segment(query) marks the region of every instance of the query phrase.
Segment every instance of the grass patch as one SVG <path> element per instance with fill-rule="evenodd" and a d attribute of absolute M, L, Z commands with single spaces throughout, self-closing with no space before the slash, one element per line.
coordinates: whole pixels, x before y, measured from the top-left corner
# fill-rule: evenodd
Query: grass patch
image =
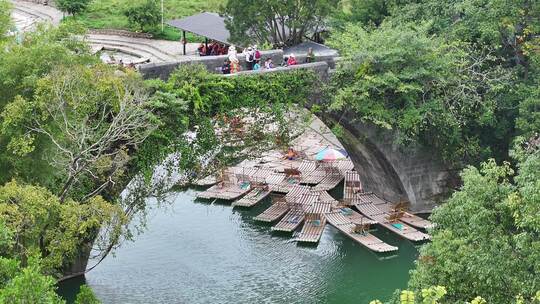
<path fill-rule="evenodd" d="M 86 11 L 75 17 L 86 26 L 92 29 L 114 29 L 135 30 L 129 27 L 128 19 L 124 15 L 124 11 L 131 6 L 143 1 L 144 0 L 94 0 Z M 225 5 L 227 0 L 164 0 L 164 10 L 165 20 L 186 17 L 204 11 L 215 12 L 219 12 L 224 4 Z M 157 38 L 172 40 L 179 40 L 181 36 L 180 32 L 170 27 L 166 27 L 162 33 L 159 25 L 156 29 L 150 32 Z M 188 35 L 187 41 L 199 41 L 201 40 L 193 35 Z"/>

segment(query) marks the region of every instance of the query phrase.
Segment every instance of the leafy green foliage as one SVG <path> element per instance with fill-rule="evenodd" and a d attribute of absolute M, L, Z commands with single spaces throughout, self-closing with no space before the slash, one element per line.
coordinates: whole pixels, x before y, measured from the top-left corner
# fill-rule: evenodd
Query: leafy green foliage
<path fill-rule="evenodd" d="M 73 23 L 66 23 L 57 28 L 42 26 L 37 31 L 25 34 L 23 41 L 19 44 L 10 39 L 0 50 L 0 55 L 3 59 L 0 63 L 0 112 L 4 112 L 6 106 L 14 100 L 17 95 L 23 98 L 31 98 L 35 91 L 39 79 L 51 71 L 56 66 L 69 66 L 73 64 L 91 64 L 97 62 L 97 58 L 89 55 L 89 48 L 79 37 L 85 30 Z M 46 159 L 42 158 L 40 154 L 49 147 L 46 143 L 39 142 L 39 138 L 35 139 L 37 147 L 25 156 L 13 154 L 7 145 L 11 140 L 5 129 L 5 116 L 0 116 L 0 176 L 0 184 L 7 182 L 15 176 L 22 178 L 29 182 L 35 182 L 44 185 L 49 185 L 55 183 L 54 169 L 50 168 Z M 24 146 L 25 141 L 15 142 L 11 145 L 17 145 L 19 149 L 29 151 L 29 147 Z"/>
<path fill-rule="evenodd" d="M 57 29 L 47 26 L 42 26 L 34 32 L 26 33 L 22 42 L 18 43 L 12 41 L 5 47 L 0 49 L 0 54 L 3 59 L 0 63 L 0 108 L 2 108 L 17 95 L 28 97 L 32 95 L 36 86 L 38 79 L 49 72 L 55 67 L 61 65 L 67 66 L 77 63 L 85 64 L 95 62 L 97 62 L 96 58 L 89 56 L 89 47 L 81 40 L 80 35 L 84 34 L 85 30 L 75 23 L 68 23 L 60 25 Z"/>
<path fill-rule="evenodd" d="M 253 76 L 225 77 L 207 72 L 204 66 L 194 65 L 187 67 L 182 67 L 172 74 L 167 82 L 157 81 L 151 81 L 150 85 L 155 91 L 150 107 L 154 109 L 157 128 L 141 146 L 136 156 L 136 165 L 133 169 L 137 172 L 143 172 L 148 177 L 156 164 L 160 163 L 166 156 L 176 151 L 183 155 L 180 166 L 186 169 L 193 169 L 199 166 L 200 156 L 215 148 L 218 144 L 210 119 L 217 119 L 221 117 L 237 115 L 236 110 L 242 108 L 269 113 L 280 117 L 293 104 L 303 105 L 313 92 L 313 88 L 317 80 L 316 76 L 311 72 L 299 71 L 288 73 L 276 73 L 263 76 Z M 196 145 L 187 143 L 182 133 L 198 128 L 198 139 Z M 243 140 L 247 145 L 258 142 L 262 145 L 262 141 L 258 132 L 254 132 L 250 137 L 246 136 Z M 221 159 L 223 166 L 227 160 Z"/>
<path fill-rule="evenodd" d="M 123 77 L 116 76 L 113 70 L 101 64 L 91 68 L 82 66 L 72 66 L 68 69 L 64 68 L 55 69 L 50 75 L 38 81 L 36 92 L 32 98 L 16 98 L 7 106 L 2 114 L 3 120 L 3 132 L 9 140 L 8 149 L 16 155 L 25 156 L 37 148 L 35 153 L 45 153 L 40 158 L 52 157 L 48 164 L 56 169 L 55 175 L 59 180 L 56 191 L 62 200 L 68 195 L 78 200 L 85 200 L 97 194 L 105 195 L 109 199 L 113 200 L 129 179 L 124 173 L 129 157 L 129 150 L 142 141 L 153 129 L 150 123 L 151 113 L 143 107 L 148 98 L 138 74 L 127 74 Z M 111 187 L 118 183 L 119 188 Z"/>
<path fill-rule="evenodd" d="M 160 22 L 161 18 L 161 11 L 158 2 L 155 0 L 146 0 L 145 2 L 134 6 L 129 7 L 124 13 L 128 19 L 129 23 L 132 27 L 138 27 L 138 29 L 142 31 L 146 28 L 151 28 L 156 26 Z"/>
<path fill-rule="evenodd" d="M 348 22 L 356 24 L 367 25 L 373 24 L 374 25 L 380 25 L 385 18 L 389 15 L 389 0 L 345 0 L 347 1 L 342 1 L 343 9 L 336 12 L 334 16 L 333 21 L 339 25 L 343 25 Z"/>
<path fill-rule="evenodd" d="M 70 14 L 75 15 L 80 13 L 87 9 L 92 0 L 56 0 L 56 4 L 57 6 L 61 11 L 66 12 Z"/>
<path fill-rule="evenodd" d="M 83 247 L 88 248 L 97 232 L 102 226 L 106 226 L 107 222 L 122 219 L 122 211 L 116 206 L 106 202 L 101 197 L 96 197 L 84 204 L 79 204 L 71 200 L 61 203 L 58 198 L 49 191 L 41 187 L 20 185 L 15 182 L 10 182 L 0 188 L 0 222 L 3 222 L 12 235 L 11 239 L 16 241 L 7 248 L 4 256 L 14 258 L 21 261 L 25 264 L 30 258 L 28 254 L 34 252 L 40 253 L 43 267 L 39 270 L 51 275 L 56 275 L 62 272 Z"/>
<path fill-rule="evenodd" d="M 430 22 L 431 32 L 447 37 L 451 40 L 458 40 L 470 42 L 492 47 L 498 50 L 498 54 L 506 59 L 509 64 L 520 65 L 527 70 L 529 63 L 528 55 L 532 54 L 531 50 L 536 43 L 536 35 L 540 29 L 540 5 L 539 1 L 519 0 L 466 0 L 452 1 L 423 0 L 419 1 L 405 1 L 406 5 L 393 5 L 393 16 L 399 21 L 407 21 L 416 22 L 425 20 Z"/>
<path fill-rule="evenodd" d="M 75 304 L 97 304 L 101 303 L 96 297 L 93 292 L 91 288 L 90 288 L 86 285 L 82 285 L 80 288 L 79 292 L 76 297 Z"/>
<path fill-rule="evenodd" d="M 52 277 L 43 274 L 42 264 L 40 259 L 34 255 L 29 258 L 27 267 L 21 267 L 19 260 L 0 257 L 0 303 L 13 304 L 39 303 L 48 304 L 59 304 L 66 303 L 56 293 L 56 280 Z M 99 304 L 100 302 L 94 295 L 91 289 L 87 285 L 82 285 L 75 304 Z M 0 232 L 4 229 L 0 227 Z"/>
<path fill-rule="evenodd" d="M 5 39 L 6 35 L 8 32 L 12 25 L 11 14 L 11 3 L 6 0 L 0 0 L 0 42 Z"/>
<path fill-rule="evenodd" d="M 324 24 L 325 19 L 339 6 L 339 0 L 288 0 L 284 1 L 270 0 L 253 1 L 249 0 L 239 0 L 235 1 L 228 1 L 224 11 L 228 17 L 226 24 L 231 34 L 232 41 L 244 45 L 252 44 L 256 42 L 260 44 L 267 42 L 274 45 L 293 45 L 302 41 L 305 35 L 307 35 Z"/>
<path fill-rule="evenodd" d="M 56 282 L 52 277 L 43 275 L 41 272 L 40 260 L 36 258 L 31 258 L 27 266 L 12 274 L 9 280 L 0 285 L 0 303 L 13 304 L 23 304 L 27 303 L 46 304 L 58 304 L 65 303 L 55 292 L 55 286 Z M 4 262 L 6 259 L 0 257 L 0 274 L 6 270 Z M 16 266 L 18 269 L 19 265 L 13 260 L 11 267 Z"/>
<path fill-rule="evenodd" d="M 477 304 L 486 304 L 488 303 L 483 297 L 477 296 L 469 302 L 467 301 L 453 301 L 445 297 L 447 291 L 445 287 L 441 286 L 433 286 L 428 288 L 423 289 L 419 292 L 415 293 L 414 291 L 404 290 L 400 292 L 399 299 L 395 299 L 390 303 L 401 304 L 446 304 L 454 303 Z M 526 298 L 521 295 L 515 296 L 515 301 L 507 302 L 504 303 L 527 304 L 536 304 L 540 302 L 540 292 L 537 292 L 537 294 L 531 298 Z M 380 300 L 374 300 L 369 303 L 372 304 L 383 304 Z"/>
<path fill-rule="evenodd" d="M 520 134 L 526 137 L 531 136 L 540 131 L 540 85 L 534 85 L 528 86 L 524 86 L 520 87 L 520 94 L 522 98 L 519 103 L 519 114 L 516 122 L 516 126 Z"/>
<path fill-rule="evenodd" d="M 540 154 L 537 150 L 533 152 L 527 152 L 518 147 L 515 153 L 519 163 L 516 176 L 508 163 L 499 166 L 492 160 L 482 164 L 481 168 L 469 167 L 462 173 L 463 187 L 451 197 L 447 203 L 436 209 L 431 218 L 438 226 L 432 231 L 433 241 L 422 248 L 416 269 L 412 273 L 410 285 L 414 290 L 437 284 L 448 286 L 448 301 L 453 302 L 474 298 L 479 294 L 484 296 L 488 303 L 512 303 L 516 294 L 528 299 L 533 298 L 540 287 L 538 280 L 540 276 L 540 222 L 538 218 L 540 202 Z M 511 183 L 511 178 L 515 179 L 515 184 Z"/>
<path fill-rule="evenodd" d="M 346 59 L 339 67 L 333 80 L 335 98 L 331 106 L 333 110 L 352 111 L 359 114 L 362 120 L 371 122 L 381 127 L 397 130 L 403 143 L 418 142 L 435 147 L 448 160 L 476 160 L 490 154 L 490 142 L 493 132 L 498 139 L 507 135 L 503 129 L 499 132 L 493 131 L 506 117 L 497 115 L 503 99 L 499 95 L 505 90 L 505 81 L 510 80 L 501 69 L 491 67 L 490 63 L 496 59 L 488 55 L 472 53 L 462 45 L 446 42 L 442 39 L 428 36 L 425 27 L 406 26 L 402 27 L 394 27 L 389 24 L 385 24 L 375 29 L 367 29 L 354 25 L 349 25 L 344 32 L 335 35 L 329 43 L 333 46 L 339 48 Z M 491 135 L 484 138 L 477 130 L 486 130 Z"/>

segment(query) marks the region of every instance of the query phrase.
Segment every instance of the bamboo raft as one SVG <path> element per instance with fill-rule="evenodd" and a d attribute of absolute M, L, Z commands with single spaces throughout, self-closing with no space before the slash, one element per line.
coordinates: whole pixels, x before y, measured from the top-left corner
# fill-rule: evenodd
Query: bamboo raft
<path fill-rule="evenodd" d="M 353 223 L 340 212 L 327 213 L 325 216 L 329 223 L 337 229 L 344 233 L 352 239 L 360 244 L 373 251 L 381 253 L 388 252 L 397 251 L 399 247 L 392 246 L 386 243 L 374 236 L 368 232 L 360 233 L 354 233 L 357 225 Z"/>
<path fill-rule="evenodd" d="M 422 218 L 416 215 L 405 212 L 401 218 L 399 219 L 402 221 L 416 228 L 427 229 L 433 228 L 434 224 L 430 221 Z"/>
<path fill-rule="evenodd" d="M 317 202 L 313 203 L 310 207 L 308 207 L 306 212 L 312 214 L 325 214 L 331 212 L 332 206 L 333 208 L 333 203 L 329 202 L 321 202 L 319 198 Z"/>
<path fill-rule="evenodd" d="M 344 173 L 354 170 L 354 163 L 349 159 L 344 159 L 342 160 L 338 160 L 333 163 L 333 166 L 339 170 L 344 176 L 346 174 Z"/>
<path fill-rule="evenodd" d="M 322 216 L 307 214 L 305 219 L 304 224 L 300 233 L 296 236 L 294 240 L 298 242 L 315 243 L 319 242 L 325 227 L 326 223 L 326 217 Z"/>
<path fill-rule="evenodd" d="M 324 168 L 320 167 L 308 174 L 303 176 L 301 176 L 301 181 L 299 181 L 303 184 L 317 184 L 321 182 L 328 174 Z"/>
<path fill-rule="evenodd" d="M 290 190 L 285 196 L 285 200 L 290 203 L 292 203 L 296 202 L 296 198 L 297 198 L 310 193 L 312 189 L 308 186 L 302 185 L 294 185 Z"/>
<path fill-rule="evenodd" d="M 232 206 L 248 207 L 252 207 L 253 206 L 267 197 L 271 192 L 269 189 L 267 190 L 262 189 L 258 188 L 254 188 L 256 189 L 253 189 L 240 199 L 232 203 Z"/>
<path fill-rule="evenodd" d="M 306 176 L 316 170 L 317 166 L 316 162 L 314 161 L 304 160 L 300 165 L 298 168 L 298 171 L 300 171 L 301 175 Z"/>
<path fill-rule="evenodd" d="M 285 179 L 286 178 L 285 174 L 281 173 L 271 173 L 266 179 L 266 183 L 267 183 L 271 191 L 275 191 L 274 189 L 278 187 Z"/>
<path fill-rule="evenodd" d="M 378 222 L 382 226 L 395 233 L 402 237 L 412 241 L 421 241 L 430 239 L 429 235 L 420 231 L 404 223 L 399 220 L 390 220 L 389 217 L 391 215 L 383 211 L 373 204 L 374 203 L 358 203 L 354 206 L 363 214 L 373 220 Z"/>
<path fill-rule="evenodd" d="M 213 186 L 205 191 L 197 194 L 198 198 L 210 199 L 214 198 L 219 199 L 229 200 L 233 200 L 237 199 L 247 193 L 250 189 L 249 184 L 227 184 L 223 185 L 219 184 Z"/>
<path fill-rule="evenodd" d="M 377 223 L 407 239 L 415 241 L 429 239 L 429 235 L 410 227 L 428 228 L 432 226 L 430 222 L 407 212 L 405 201 L 395 205 L 371 193 L 364 193 L 359 174 L 354 170 L 354 165 L 350 159 L 321 162 L 315 161 L 317 153 L 328 147 L 342 148 L 337 141 L 331 141 L 317 132 L 308 132 L 304 135 L 296 138 L 287 152 L 276 150 L 266 152 L 260 157 L 244 161 L 217 174 L 198 180 L 195 184 L 212 186 L 196 196 L 204 198 L 217 198 L 234 201 L 233 206 L 252 207 L 272 194 L 272 204 L 265 210 L 253 218 L 257 221 L 273 223 L 272 230 L 290 232 L 297 231 L 294 236 L 294 241 L 301 242 L 316 243 L 320 241 L 326 224 L 329 223 L 358 243 L 375 252 L 389 252 L 399 250 L 394 246 L 390 245 L 369 233 L 369 226 Z M 345 179 L 343 202 L 339 202 L 327 192 L 340 184 Z M 353 205 L 360 213 L 352 210 Z"/>
<path fill-rule="evenodd" d="M 344 177 L 341 175 L 330 175 L 321 180 L 314 188 L 315 191 L 327 191 L 333 189 L 342 181 Z"/>
<path fill-rule="evenodd" d="M 234 167 L 230 167 L 222 173 L 222 177 L 220 182 L 203 192 L 198 193 L 197 196 L 199 198 L 209 199 L 216 198 L 214 199 L 234 200 L 242 196 L 250 190 L 249 182 L 246 181 L 244 175 L 236 173 L 238 169 Z"/>
<path fill-rule="evenodd" d="M 370 193 L 361 193 L 357 195 L 357 200 L 361 203 L 369 202 L 373 203 L 376 207 L 385 212 L 388 213 L 392 210 L 393 206 L 391 203 L 379 197 L 373 193 L 369 192 Z M 415 215 L 408 212 L 403 212 L 399 220 L 411 226 L 416 228 L 427 229 L 431 228 L 434 226 L 432 222 Z"/>
<path fill-rule="evenodd" d="M 285 200 L 289 206 L 290 210 L 276 225 L 272 227 L 272 230 L 279 231 L 291 232 L 295 230 L 303 222 L 306 212 L 307 211 L 313 208 L 314 204 L 318 201 L 319 197 L 318 193 L 311 192 L 309 187 L 303 186 L 298 186 L 285 196 Z"/>
<path fill-rule="evenodd" d="M 354 171 L 346 171 L 345 174 L 344 193 L 343 197 L 345 201 L 350 202 L 355 198 L 357 197 L 357 193 L 363 192 L 362 191 L 363 187 L 362 186 L 358 172 Z"/>
<path fill-rule="evenodd" d="M 277 203 L 273 203 L 270 207 L 260 214 L 258 216 L 254 217 L 254 220 L 258 221 L 267 222 L 272 222 L 276 221 L 282 217 L 288 212 L 290 208 L 288 204 L 283 202 L 275 202 Z"/>
<path fill-rule="evenodd" d="M 303 210 L 299 209 L 292 209 L 288 211 L 288 213 L 274 226 L 270 228 L 274 231 L 278 231 L 291 232 L 297 229 L 304 220 L 305 216 L 305 212 Z"/>
<path fill-rule="evenodd" d="M 272 189 L 274 192 L 283 193 L 287 193 L 291 191 L 291 189 L 298 185 L 299 185 L 297 181 L 293 179 L 289 178 L 285 178 L 280 184 L 275 185 Z"/>
<path fill-rule="evenodd" d="M 357 212 L 356 212 L 350 208 L 346 207 L 343 207 L 338 209 L 335 211 L 339 211 L 344 217 L 348 219 L 351 223 L 360 225 L 367 224 L 371 225 L 376 224 L 377 224 L 377 221 L 375 221 Z"/>
<path fill-rule="evenodd" d="M 337 205 L 338 203 L 338 201 L 333 198 L 327 191 L 318 191 L 319 193 L 319 202 L 325 202 L 330 203 L 333 205 Z"/>

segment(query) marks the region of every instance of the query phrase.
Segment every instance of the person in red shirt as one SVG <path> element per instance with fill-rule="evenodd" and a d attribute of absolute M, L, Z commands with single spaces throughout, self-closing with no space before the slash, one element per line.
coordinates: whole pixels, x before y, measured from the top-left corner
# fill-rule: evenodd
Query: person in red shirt
<path fill-rule="evenodd" d="M 298 64 L 297 63 L 297 62 L 294 54 L 290 54 L 289 59 L 288 57 L 287 65 L 289 66 Z"/>

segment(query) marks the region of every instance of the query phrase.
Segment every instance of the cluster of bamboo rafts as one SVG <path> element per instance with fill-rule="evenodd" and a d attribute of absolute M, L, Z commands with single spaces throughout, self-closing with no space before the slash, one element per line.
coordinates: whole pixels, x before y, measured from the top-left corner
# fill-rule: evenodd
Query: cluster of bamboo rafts
<path fill-rule="evenodd" d="M 209 177 L 198 181 L 199 185 L 212 186 L 205 191 L 198 193 L 198 198 L 211 199 L 220 199 L 232 201 L 232 206 L 252 207 L 271 195 L 272 205 L 254 219 L 258 221 L 274 223 L 271 229 L 275 231 L 294 232 L 294 239 L 299 242 L 318 243 L 327 222 L 360 244 L 375 252 L 396 252 L 398 248 L 386 243 L 371 233 L 373 225 L 379 225 L 410 241 L 423 241 L 431 238 L 424 231 L 433 225 L 428 221 L 408 212 L 406 203 L 393 204 L 370 192 L 364 192 L 359 175 L 350 159 L 337 160 L 330 162 L 322 162 L 306 159 L 286 159 L 281 156 L 277 158 L 274 154 L 274 159 L 264 162 L 264 157 L 254 161 L 248 161 L 222 171 L 218 177 Z M 339 201 L 333 198 L 328 192 L 339 185 L 344 180 L 343 200 Z"/>

